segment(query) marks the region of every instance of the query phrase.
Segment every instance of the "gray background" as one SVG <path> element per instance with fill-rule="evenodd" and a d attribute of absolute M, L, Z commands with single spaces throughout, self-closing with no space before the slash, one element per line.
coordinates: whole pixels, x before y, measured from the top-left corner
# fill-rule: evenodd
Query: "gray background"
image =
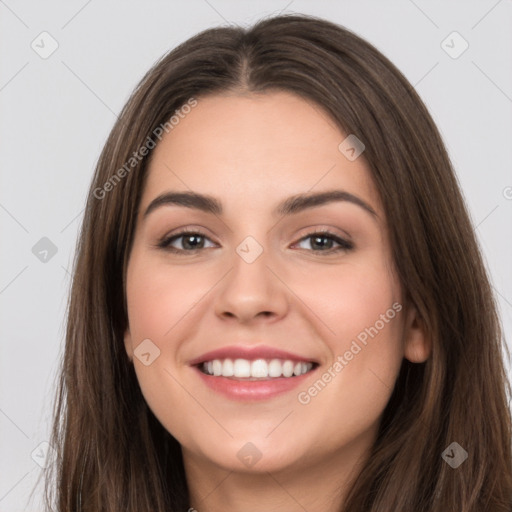
<path fill-rule="evenodd" d="M 55 375 L 63 344 L 64 318 L 74 249 L 89 184 L 97 158 L 118 113 L 142 75 L 163 54 L 200 30 L 228 23 L 251 24 L 263 16 L 281 12 L 311 13 L 344 25 L 374 44 L 402 70 L 426 103 L 443 136 L 457 172 L 492 278 L 509 346 L 512 332 L 512 165 L 512 4 L 511 0 L 428 2 L 424 0 L 370 1 L 259 1 L 192 0 L 187 2 L 74 0 L 66 2 L 26 2 L 21 5 L 13 0 L 0 0 L 0 104 L 2 114 L 0 118 L 0 226 L 2 235 L 0 274 L 1 342 L 0 377 L 0 512 L 40 511 L 41 485 L 29 501 L 29 496 L 44 463 L 45 445 L 49 432 Z M 49 36 L 39 36 L 45 30 L 59 43 L 56 51 L 44 60 L 31 46 L 32 42 L 40 52 L 51 48 Z M 58 250 L 45 256 L 32 248 L 46 236 Z M 456 30 L 470 46 L 457 58 L 452 57 L 463 48 L 463 41 L 449 34 Z"/>

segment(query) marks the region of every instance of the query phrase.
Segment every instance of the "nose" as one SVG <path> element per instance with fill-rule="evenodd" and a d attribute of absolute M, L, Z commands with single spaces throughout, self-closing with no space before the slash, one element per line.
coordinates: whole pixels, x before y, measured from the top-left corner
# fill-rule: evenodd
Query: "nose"
<path fill-rule="evenodd" d="M 272 263 L 265 248 L 255 261 L 249 262 L 235 252 L 232 258 L 232 267 L 220 284 L 215 302 L 215 314 L 224 321 L 231 321 L 246 324 L 263 322 L 267 323 L 276 321 L 285 316 L 289 306 L 288 288 Z"/>

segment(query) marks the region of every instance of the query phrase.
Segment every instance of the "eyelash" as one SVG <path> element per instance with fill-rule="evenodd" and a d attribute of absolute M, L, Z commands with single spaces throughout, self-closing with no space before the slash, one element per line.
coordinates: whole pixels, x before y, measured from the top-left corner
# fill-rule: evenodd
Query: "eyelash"
<path fill-rule="evenodd" d="M 170 245 L 172 242 L 186 235 L 198 235 L 203 238 L 209 239 L 208 236 L 203 233 L 199 230 L 186 230 L 186 229 L 169 237 L 165 237 L 158 242 L 157 247 L 164 250 L 184 257 L 188 253 L 195 253 L 198 251 L 203 250 L 206 248 L 201 248 L 189 250 L 175 248 Z M 325 238 L 331 239 L 340 246 L 334 249 L 315 251 L 311 249 L 312 252 L 328 255 L 340 252 L 341 251 L 351 251 L 355 246 L 350 242 L 327 230 L 321 230 L 312 232 L 299 239 L 298 243 L 311 237 L 312 239 L 315 235 L 319 235 Z"/>

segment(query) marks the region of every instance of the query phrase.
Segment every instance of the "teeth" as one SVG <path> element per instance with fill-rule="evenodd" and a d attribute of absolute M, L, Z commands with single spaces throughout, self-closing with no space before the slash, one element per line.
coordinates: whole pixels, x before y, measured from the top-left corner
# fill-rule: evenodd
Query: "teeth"
<path fill-rule="evenodd" d="M 252 374 L 249 376 L 256 378 L 263 378 L 268 377 L 268 365 L 266 361 L 262 359 L 257 359 L 259 360 L 252 361 L 251 366 L 250 373 Z"/>
<path fill-rule="evenodd" d="M 220 376 L 222 373 L 222 362 L 219 360 L 213 360 L 212 364 L 213 374 L 215 376 Z"/>
<path fill-rule="evenodd" d="M 274 359 L 270 361 L 268 371 L 268 376 L 273 377 L 280 377 L 282 374 L 282 363 L 279 359 Z"/>
<path fill-rule="evenodd" d="M 228 359 L 227 359 L 223 362 L 222 369 L 222 375 L 226 377 L 230 377 L 234 375 L 234 365 L 232 360 Z"/>
<path fill-rule="evenodd" d="M 292 361 L 286 360 L 283 365 L 282 368 L 284 378 L 285 377 L 290 377 L 293 375 L 294 371 L 294 364 Z"/>
<path fill-rule="evenodd" d="M 242 359 L 236 359 L 234 362 L 234 376 L 239 378 L 250 377 L 251 375 L 251 365 L 250 361 Z"/>
<path fill-rule="evenodd" d="M 246 359 L 238 359 L 234 360 L 228 359 L 223 360 L 215 359 L 215 360 L 202 363 L 201 368 L 204 373 L 215 376 L 256 379 L 262 379 L 298 376 L 305 374 L 312 369 L 313 364 L 304 362 L 296 362 L 289 360 L 273 359 L 271 360 L 259 359 L 251 361 Z"/>

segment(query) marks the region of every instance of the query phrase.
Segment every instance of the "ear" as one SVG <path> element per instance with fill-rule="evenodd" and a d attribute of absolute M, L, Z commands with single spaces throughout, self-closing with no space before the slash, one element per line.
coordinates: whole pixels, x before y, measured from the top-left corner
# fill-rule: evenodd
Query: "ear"
<path fill-rule="evenodd" d="M 124 336 L 124 343 L 126 352 L 129 359 L 129 360 L 133 362 L 133 349 L 132 338 L 129 327 L 127 327 Z"/>
<path fill-rule="evenodd" d="M 430 356 L 432 347 L 430 338 L 427 335 L 424 322 L 422 318 L 418 314 L 415 306 L 411 304 L 407 309 L 404 330 L 404 357 L 414 363 L 424 363 Z"/>

